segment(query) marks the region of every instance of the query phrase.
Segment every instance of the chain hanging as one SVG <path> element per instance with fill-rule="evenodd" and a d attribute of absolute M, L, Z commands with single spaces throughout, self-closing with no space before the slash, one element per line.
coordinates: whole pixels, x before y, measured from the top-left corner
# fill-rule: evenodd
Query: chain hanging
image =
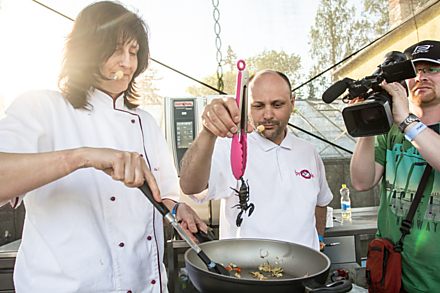
<path fill-rule="evenodd" d="M 219 22 L 220 14 L 219 9 L 218 11 L 219 0 L 212 0 L 212 3 L 214 7 L 213 15 L 215 22 L 214 27 L 214 31 L 216 35 L 216 39 L 215 42 L 217 50 L 216 56 L 216 60 L 218 64 L 217 70 L 218 88 L 220 91 L 223 90 L 223 75 L 222 62 L 221 43 L 220 35 L 221 29 Z"/>

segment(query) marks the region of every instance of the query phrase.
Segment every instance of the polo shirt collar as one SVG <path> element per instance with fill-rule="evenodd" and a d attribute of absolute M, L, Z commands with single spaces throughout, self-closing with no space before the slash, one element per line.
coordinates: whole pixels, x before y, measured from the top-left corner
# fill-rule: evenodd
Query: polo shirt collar
<path fill-rule="evenodd" d="M 254 139 L 258 145 L 262 150 L 266 152 L 279 146 L 268 139 L 267 139 L 263 137 L 255 131 L 249 135 L 251 139 Z M 293 143 L 293 136 L 287 133 L 280 145 L 280 147 L 287 149 L 292 149 Z"/>

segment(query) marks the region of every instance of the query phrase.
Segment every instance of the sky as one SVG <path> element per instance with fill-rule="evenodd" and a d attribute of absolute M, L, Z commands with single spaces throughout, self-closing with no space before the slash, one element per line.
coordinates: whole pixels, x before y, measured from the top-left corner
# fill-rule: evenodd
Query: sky
<path fill-rule="evenodd" d="M 252 57 L 266 49 L 279 51 L 283 50 L 288 54 L 294 53 L 301 56 L 303 68 L 309 68 L 312 64 L 309 53 L 308 37 L 320 0 L 297 1 L 287 0 L 216 0 L 212 1 L 202 0 L 121 0 L 130 9 L 136 9 L 149 25 L 150 35 L 151 57 L 198 80 L 217 71 L 215 34 L 214 30 L 213 3 L 218 3 L 220 28 L 221 50 L 224 58 L 229 44 L 240 60 Z M 0 37 L 2 41 L 0 48 L 0 94 L 4 95 L 6 108 L 19 93 L 35 89 L 57 89 L 57 80 L 65 38 L 71 30 L 73 22 L 53 12 L 30 0 L 0 0 Z M 158 76 L 163 79 L 156 82 L 162 96 L 175 97 L 187 96 L 186 89 L 196 83 L 152 61 L 150 65 L 158 70 Z M 95 1 L 85 0 L 38 0 L 42 3 L 74 19 L 83 8 Z M 229 67 L 223 67 L 223 72 L 228 71 Z"/>

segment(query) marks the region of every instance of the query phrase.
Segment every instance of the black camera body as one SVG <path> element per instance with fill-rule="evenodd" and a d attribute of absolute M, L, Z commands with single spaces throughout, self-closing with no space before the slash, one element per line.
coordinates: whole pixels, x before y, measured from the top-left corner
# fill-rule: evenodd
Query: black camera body
<path fill-rule="evenodd" d="M 387 133 L 390 129 L 393 123 L 392 108 L 392 99 L 391 95 L 379 86 L 385 79 L 388 83 L 399 82 L 406 88 L 405 79 L 416 77 L 416 72 L 413 64 L 411 60 L 407 60 L 405 54 L 397 51 L 393 51 L 386 54 L 383 62 L 373 74 L 357 81 L 349 78 L 345 78 L 337 82 L 324 92 L 322 98 L 324 102 L 331 103 L 348 89 L 348 94 L 344 96 L 343 101 L 350 100 L 360 97 L 363 101 L 347 106 L 343 109 L 342 113 L 347 132 L 353 137 L 357 137 L 372 136 Z"/>

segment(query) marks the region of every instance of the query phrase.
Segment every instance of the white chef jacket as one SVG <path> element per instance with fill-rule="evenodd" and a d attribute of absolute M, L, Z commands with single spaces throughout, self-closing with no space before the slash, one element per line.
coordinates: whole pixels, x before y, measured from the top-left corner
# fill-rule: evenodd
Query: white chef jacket
<path fill-rule="evenodd" d="M 231 139 L 223 138 L 217 138 L 212 158 L 208 192 L 207 196 L 204 201 L 221 199 L 220 214 L 220 239 L 237 238 L 263 238 L 290 242 L 303 245 L 319 250 L 319 242 L 315 224 L 315 207 L 328 205 L 333 197 L 326 180 L 324 165 L 313 145 L 288 133 L 279 146 L 271 141 L 254 132 L 248 135 L 248 144 L 247 165 L 243 178 L 248 182 L 250 198 L 248 204 L 254 204 L 255 208 L 252 215 L 248 217 L 249 210 L 242 215 L 243 221 L 240 228 L 236 226 L 237 215 L 241 210 L 234 206 L 239 203 L 239 198 L 231 187 L 239 191 L 242 181 L 237 181 L 232 173 L 230 157 L 231 147 Z M 201 203 L 195 196 L 190 197 L 195 201 Z"/>
<path fill-rule="evenodd" d="M 127 188 L 122 182 L 114 180 L 104 172 L 91 168 L 78 170 L 67 176 L 11 201 L 15 208 L 23 197 L 26 208 L 26 214 L 21 246 L 17 255 L 14 278 L 16 292 L 26 292 L 167 292 L 167 280 L 165 268 L 162 262 L 164 246 L 163 231 L 163 218 L 138 188 Z M 129 110 L 124 104 L 122 95 L 114 102 L 110 96 L 98 90 L 91 90 L 90 110 L 75 109 L 56 91 L 32 91 L 19 96 L 6 111 L 7 116 L 0 121 L 0 151 L 19 153 L 47 152 L 82 147 L 103 147 L 140 153 L 145 159 L 157 181 L 162 197 L 178 201 L 179 195 L 177 174 L 162 133 L 154 119 L 149 113 L 140 109 Z"/>

